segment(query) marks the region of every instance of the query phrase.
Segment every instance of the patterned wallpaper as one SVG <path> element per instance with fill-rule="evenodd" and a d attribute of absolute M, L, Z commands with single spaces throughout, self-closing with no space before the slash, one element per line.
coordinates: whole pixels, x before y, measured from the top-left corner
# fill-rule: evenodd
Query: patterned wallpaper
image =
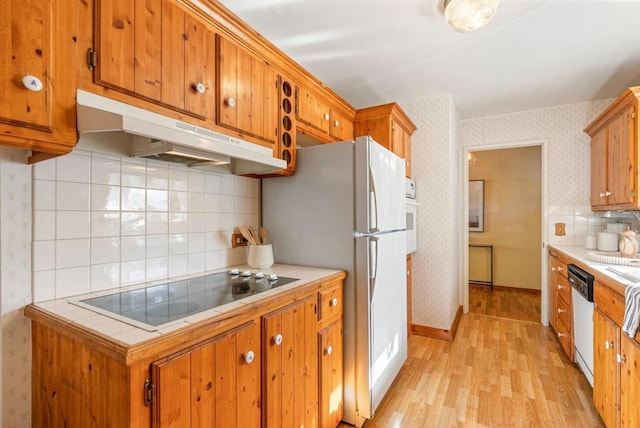
<path fill-rule="evenodd" d="M 23 150 L 0 147 L 0 290 L 1 330 L 0 355 L 2 366 L 0 397 L 2 412 L 0 416 L 0 426 L 13 427 L 31 427 L 31 333 L 29 321 L 23 316 L 21 308 L 31 302 L 31 168 L 26 163 L 27 153 Z"/>
<path fill-rule="evenodd" d="M 459 287 L 460 276 L 459 229 L 460 220 L 459 207 L 461 199 L 458 190 L 458 148 L 456 144 L 457 117 L 451 96 L 446 95 L 401 105 L 403 109 L 416 124 L 417 129 L 412 138 L 412 178 L 416 181 L 417 197 L 420 206 L 418 210 L 418 251 L 413 255 L 412 314 L 414 324 L 438 328 L 449 328 L 460 304 Z"/>
<path fill-rule="evenodd" d="M 562 207 L 573 216 L 593 218 L 590 224 L 598 228 L 601 221 L 581 212 L 580 208 L 589 206 L 590 161 L 589 138 L 582 130 L 614 100 L 608 99 L 460 121 L 458 122 L 451 98 L 445 95 L 401 104 L 418 128 L 412 138 L 413 176 L 417 183 L 418 201 L 422 204 L 418 216 L 418 251 L 414 254 L 413 313 L 414 323 L 437 328 L 450 328 L 456 309 L 461 303 L 460 286 L 462 267 L 459 262 L 462 256 L 461 229 L 462 196 L 459 186 L 452 184 L 460 181 L 463 149 L 467 147 L 499 145 L 523 141 L 544 140 L 548 141 L 548 208 Z M 565 240 L 580 243 L 582 238 L 572 236 Z M 585 234 L 594 229 L 585 228 Z M 574 207 L 580 207 L 576 215 Z"/>

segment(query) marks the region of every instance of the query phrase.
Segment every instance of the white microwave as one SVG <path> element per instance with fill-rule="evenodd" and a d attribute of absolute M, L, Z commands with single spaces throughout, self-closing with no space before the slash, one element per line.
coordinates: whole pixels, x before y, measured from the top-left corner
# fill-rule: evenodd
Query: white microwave
<path fill-rule="evenodd" d="M 406 185 L 405 196 L 408 198 L 412 199 L 416 199 L 416 185 L 415 181 L 409 178 L 406 178 Z"/>

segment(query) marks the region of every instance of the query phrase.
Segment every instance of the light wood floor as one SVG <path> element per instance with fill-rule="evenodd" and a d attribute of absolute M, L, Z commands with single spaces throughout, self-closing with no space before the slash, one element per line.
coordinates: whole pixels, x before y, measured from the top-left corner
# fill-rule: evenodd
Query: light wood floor
<path fill-rule="evenodd" d="M 591 402 L 592 391 L 587 381 L 572 362 L 566 358 L 551 330 L 539 324 L 469 313 L 463 316 L 454 343 L 413 335 L 409 337 L 409 357 L 387 395 L 381 404 L 374 419 L 365 423 L 365 428 L 474 427 L 581 427 L 604 427 Z"/>
<path fill-rule="evenodd" d="M 540 291 L 503 287 L 494 287 L 493 292 L 489 286 L 473 285 L 469 285 L 469 312 L 519 320 L 535 322 L 540 322 L 541 318 L 541 311 L 540 306 L 541 302 Z"/>

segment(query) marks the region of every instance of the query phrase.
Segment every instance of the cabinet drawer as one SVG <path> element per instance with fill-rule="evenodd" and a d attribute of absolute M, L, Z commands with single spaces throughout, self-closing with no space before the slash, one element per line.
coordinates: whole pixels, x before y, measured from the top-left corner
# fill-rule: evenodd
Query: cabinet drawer
<path fill-rule="evenodd" d="M 565 301 L 561 296 L 557 300 L 557 307 L 555 316 L 557 321 L 556 325 L 563 324 L 563 327 L 558 327 L 559 330 L 561 328 L 571 333 L 572 329 L 572 309 L 570 304 Z"/>
<path fill-rule="evenodd" d="M 333 287 L 318 292 L 318 308 L 319 306 L 318 320 L 325 325 L 327 325 L 334 320 L 342 316 L 343 310 L 343 306 L 342 285 L 340 284 Z"/>
<path fill-rule="evenodd" d="M 619 326 L 622 326 L 623 322 L 625 307 L 624 297 L 615 292 L 609 288 L 596 281 L 594 285 L 594 298 L 595 306 L 610 318 L 613 322 Z"/>
<path fill-rule="evenodd" d="M 564 272 L 556 274 L 555 278 L 555 289 L 558 297 L 564 299 L 568 303 L 572 302 L 572 298 L 571 285 L 568 281 L 566 274 L 566 269 Z"/>
<path fill-rule="evenodd" d="M 556 326 L 556 335 L 566 355 L 571 359 L 573 359 L 573 355 L 572 350 L 573 352 L 572 336 L 570 330 L 566 326 L 566 325 L 559 321 Z"/>

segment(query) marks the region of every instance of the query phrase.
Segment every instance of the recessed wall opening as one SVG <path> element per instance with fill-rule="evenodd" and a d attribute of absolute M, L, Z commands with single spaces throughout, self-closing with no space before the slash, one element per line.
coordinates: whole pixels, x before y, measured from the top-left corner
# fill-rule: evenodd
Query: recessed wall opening
<path fill-rule="evenodd" d="M 543 226 L 543 145 L 533 145 L 474 151 L 468 149 L 466 156 L 468 167 L 467 193 L 468 247 L 461 250 L 467 252 L 467 280 L 463 287 L 467 287 L 468 307 L 469 312 L 535 322 L 540 322 L 543 308 L 542 297 L 544 285 L 542 248 Z"/>

